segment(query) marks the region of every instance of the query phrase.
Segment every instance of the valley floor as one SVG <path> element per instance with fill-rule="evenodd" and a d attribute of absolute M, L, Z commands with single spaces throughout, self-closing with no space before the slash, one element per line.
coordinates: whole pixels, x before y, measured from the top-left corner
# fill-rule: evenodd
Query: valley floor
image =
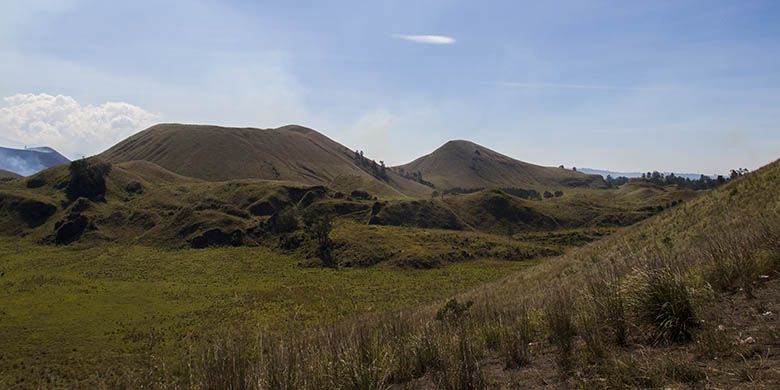
<path fill-rule="evenodd" d="M 21 238 L 0 238 L 0 272 L 5 273 L 0 279 L 0 387 L 71 385 L 89 385 L 123 375 L 123 368 L 150 364 L 150 356 L 166 357 L 187 348 L 198 338 L 207 338 L 212 330 L 234 326 L 275 331 L 291 326 L 301 328 L 309 324 L 323 325 L 359 313 L 383 312 L 430 302 L 496 279 L 534 263 L 484 259 L 461 262 L 430 270 L 406 269 L 390 265 L 336 270 L 298 266 L 299 259 L 259 247 L 166 250 L 142 246 L 105 245 L 57 247 L 33 244 Z"/>

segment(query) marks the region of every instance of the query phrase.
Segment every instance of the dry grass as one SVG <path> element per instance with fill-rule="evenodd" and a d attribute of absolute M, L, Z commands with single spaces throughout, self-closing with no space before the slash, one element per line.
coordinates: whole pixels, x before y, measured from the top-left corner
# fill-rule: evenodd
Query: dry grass
<path fill-rule="evenodd" d="M 591 245 L 447 301 L 394 313 L 369 315 L 328 326 L 265 334 L 255 329 L 233 329 L 226 323 L 224 336 L 207 341 L 193 339 L 190 350 L 182 352 L 179 360 L 161 361 L 151 356 L 147 369 L 128 371 L 119 383 L 109 383 L 106 387 L 233 388 L 377 389 L 398 386 L 456 389 L 495 387 L 497 382 L 519 387 L 532 386 L 643 388 L 682 384 L 689 386 L 709 380 L 707 373 L 691 355 L 715 357 L 738 369 L 734 375 L 755 386 L 778 378 L 770 368 L 775 360 L 762 350 L 777 340 L 758 341 L 752 348 L 741 333 L 738 348 L 711 334 L 713 324 L 698 325 L 721 307 L 719 300 L 741 289 L 746 300 L 759 294 L 762 275 L 777 278 L 780 252 L 780 166 L 775 164 L 714 192 Z M 492 371 L 489 363 L 497 358 L 501 369 Z M 532 382 L 523 382 L 532 371 L 535 376 Z"/>
<path fill-rule="evenodd" d="M 442 306 L 425 307 L 399 314 L 352 321 L 297 339 L 295 349 L 303 359 L 285 359 L 283 355 L 264 352 L 262 359 L 250 361 L 248 373 L 242 364 L 217 365 L 213 374 L 208 370 L 200 373 L 206 377 L 218 378 L 225 387 L 237 383 L 253 388 L 274 388 L 267 378 L 296 377 L 296 385 L 307 388 L 383 388 L 400 383 L 425 388 L 468 389 L 494 386 L 484 366 L 494 355 L 502 358 L 501 379 L 514 370 L 522 374 L 528 364 L 538 366 L 535 382 L 518 381 L 514 385 L 559 383 L 566 387 L 582 386 L 599 388 L 652 387 L 680 384 L 687 386 L 711 380 L 702 365 L 704 357 L 743 358 L 736 375 L 752 384 L 776 379 L 768 367 L 776 360 L 757 349 L 738 349 L 711 330 L 697 330 L 699 314 L 708 316 L 718 308 L 718 295 L 735 287 L 755 291 L 760 275 L 777 276 L 780 235 L 780 218 L 775 209 L 780 200 L 773 196 L 771 204 L 752 205 L 761 212 L 748 215 L 751 209 L 728 209 L 727 189 L 674 213 L 669 213 L 621 234 L 453 300 Z M 551 377 L 543 361 L 551 355 L 565 377 Z M 259 379 L 251 383 L 222 377 L 224 371 Z M 732 270 L 720 279 L 714 278 L 713 269 Z M 766 180 L 767 171 L 753 180 Z"/>

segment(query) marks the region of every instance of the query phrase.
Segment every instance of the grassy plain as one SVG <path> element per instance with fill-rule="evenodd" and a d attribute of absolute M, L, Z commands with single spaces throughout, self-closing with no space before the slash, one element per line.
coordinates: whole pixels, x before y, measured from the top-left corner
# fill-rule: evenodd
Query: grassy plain
<path fill-rule="evenodd" d="M 74 246 L 62 247 L 38 245 L 22 239 L 5 237 L 0 240 L 1 271 L 5 274 L 0 280 L 0 387 L 12 387 L 26 382 L 31 385 L 94 383 L 96 375 L 122 375 L 118 368 L 146 364 L 151 356 L 165 356 L 185 350 L 192 338 L 207 337 L 213 329 L 230 326 L 277 331 L 291 325 L 325 324 L 359 313 L 381 312 L 426 303 L 499 278 L 533 263 L 480 259 L 427 270 L 416 270 L 387 265 L 362 268 L 329 269 L 299 266 L 296 258 L 260 247 L 170 250 L 136 245 Z"/>

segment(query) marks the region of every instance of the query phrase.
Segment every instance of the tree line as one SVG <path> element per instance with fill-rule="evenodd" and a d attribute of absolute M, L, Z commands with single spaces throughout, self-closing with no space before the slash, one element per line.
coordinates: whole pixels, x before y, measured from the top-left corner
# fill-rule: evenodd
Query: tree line
<path fill-rule="evenodd" d="M 608 174 L 605 180 L 610 187 L 620 186 L 631 181 L 639 182 L 643 181 L 659 185 L 676 185 L 680 188 L 699 190 L 711 189 L 719 186 L 730 180 L 735 179 L 750 172 L 747 168 L 731 169 L 729 176 L 719 175 L 714 178 L 702 174 L 698 179 L 692 179 L 688 177 L 678 176 L 672 173 L 666 175 L 657 171 L 642 173 L 642 176 L 638 178 L 630 178 L 623 176 L 613 177 Z"/>

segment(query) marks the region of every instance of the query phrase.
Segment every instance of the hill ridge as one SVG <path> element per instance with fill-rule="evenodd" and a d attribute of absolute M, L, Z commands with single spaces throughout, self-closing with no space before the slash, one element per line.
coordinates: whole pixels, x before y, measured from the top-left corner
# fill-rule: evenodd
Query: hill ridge
<path fill-rule="evenodd" d="M 276 128 L 265 129 L 249 127 L 239 128 L 208 125 L 166 123 L 154 125 L 120 142 L 98 156 L 110 162 L 122 162 L 136 160 L 150 161 L 168 170 L 186 176 L 213 181 L 240 179 L 285 180 L 307 184 L 328 185 L 336 189 L 350 190 L 361 189 L 373 193 L 394 196 L 422 195 L 431 192 L 429 188 L 389 171 L 385 177 L 378 177 L 359 165 L 355 159 L 353 151 L 313 129 L 299 125 L 287 125 Z"/>
<path fill-rule="evenodd" d="M 407 164 L 393 167 L 400 172 L 421 173 L 423 180 L 431 182 L 435 187 L 440 189 L 533 186 L 572 187 L 603 187 L 604 183 L 602 178 L 559 168 L 542 166 L 518 160 L 468 140 L 449 140 L 429 154 L 420 157 Z"/>

